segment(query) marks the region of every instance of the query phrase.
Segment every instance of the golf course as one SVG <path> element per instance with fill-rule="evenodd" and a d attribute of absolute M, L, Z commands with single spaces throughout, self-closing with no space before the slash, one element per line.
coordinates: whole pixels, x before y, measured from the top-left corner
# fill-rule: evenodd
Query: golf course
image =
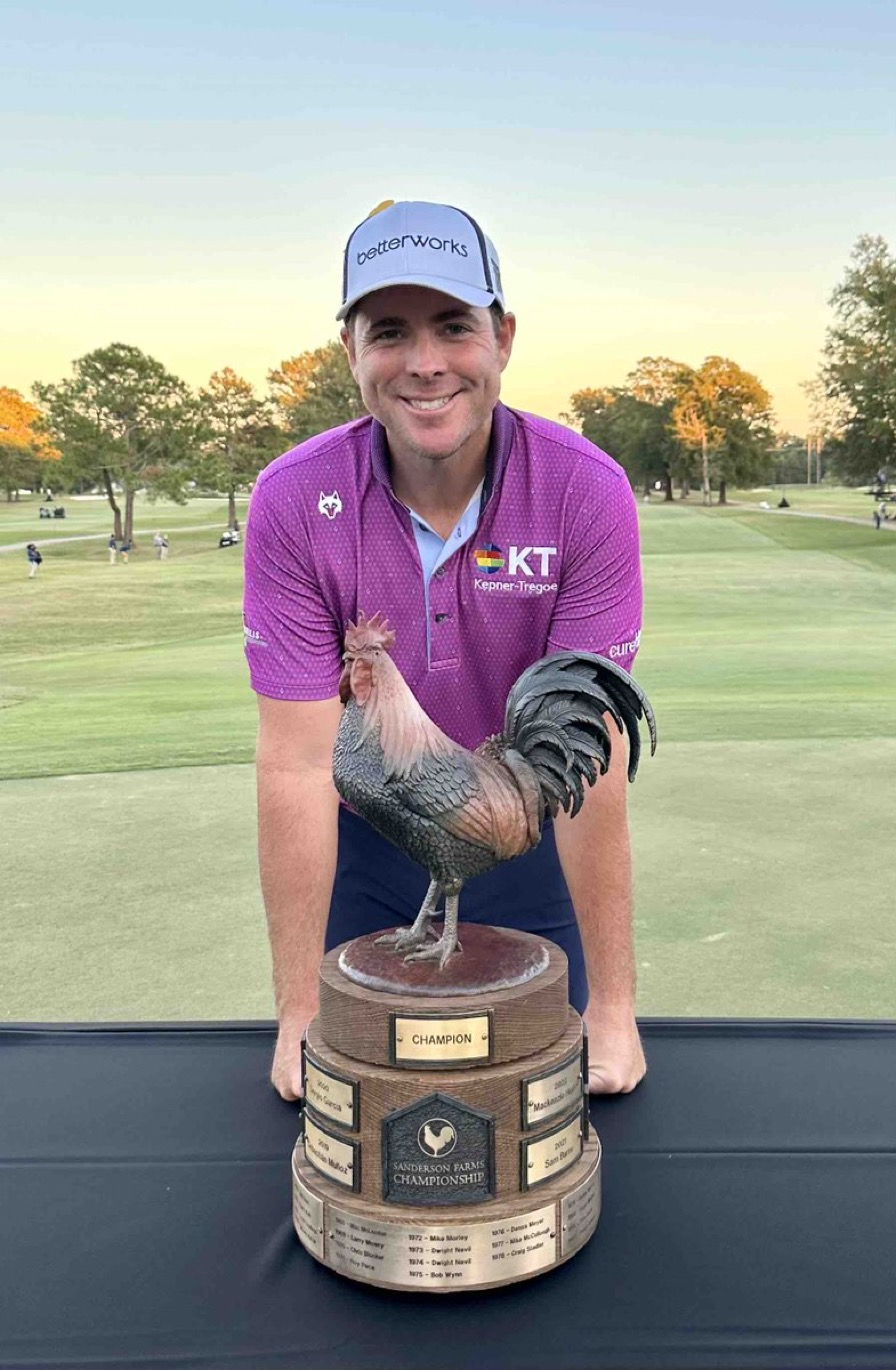
<path fill-rule="evenodd" d="M 630 791 L 636 886 L 636 942 L 642 1015 L 892 1018 L 896 961 L 892 854 L 896 555 L 895 527 L 873 528 L 869 498 L 857 490 L 793 487 L 787 512 L 774 508 L 781 491 L 742 492 L 726 507 L 641 502 L 646 626 L 635 672 L 655 705 L 661 743 Z M 138 503 L 135 548 L 127 564 L 109 562 L 110 514 L 104 500 L 62 497 L 66 519 L 39 519 L 37 499 L 0 505 L 0 829 L 3 835 L 4 954 L 0 963 L 0 1010 L 6 1021 L 210 1020 L 272 1017 L 268 954 L 256 869 L 253 769 L 255 706 L 243 660 L 240 617 L 242 548 L 217 546 L 226 521 L 226 500 L 193 498 L 185 505 Z M 45 557 L 30 580 L 23 545 L 35 540 Z M 157 561 L 151 542 L 157 528 L 171 539 L 168 559 Z"/>

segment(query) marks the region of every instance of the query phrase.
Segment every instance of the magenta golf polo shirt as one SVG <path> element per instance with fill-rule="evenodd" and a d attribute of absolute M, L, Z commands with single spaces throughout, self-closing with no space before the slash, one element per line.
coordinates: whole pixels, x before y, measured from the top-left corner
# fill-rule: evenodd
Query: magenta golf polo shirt
<path fill-rule="evenodd" d="M 640 641 L 642 600 L 636 503 L 624 472 L 609 456 L 575 433 L 549 421 L 499 405 L 495 409 L 486 480 L 478 520 L 466 515 L 435 560 L 427 581 L 421 559 L 423 530 L 391 491 L 385 429 L 369 417 L 320 435 L 279 457 L 261 473 L 252 496 L 246 532 L 244 630 L 252 687 L 260 694 L 286 700 L 321 700 L 337 694 L 344 628 L 359 612 L 384 614 L 397 634 L 392 656 L 424 710 L 451 737 L 470 749 L 501 728 L 508 689 L 524 668 L 548 652 L 571 648 L 600 653 L 629 669 Z"/>

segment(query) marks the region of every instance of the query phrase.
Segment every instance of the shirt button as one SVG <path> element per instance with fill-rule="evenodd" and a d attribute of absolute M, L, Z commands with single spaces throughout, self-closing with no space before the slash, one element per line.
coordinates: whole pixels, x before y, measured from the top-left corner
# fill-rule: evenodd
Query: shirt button
<path fill-rule="evenodd" d="M 441 623 L 445 621 L 449 616 L 447 613 L 436 613 L 435 618 L 435 623 Z"/>
<path fill-rule="evenodd" d="M 435 570 L 434 575 L 440 578 L 444 576 L 445 572 L 445 566 L 440 566 Z"/>

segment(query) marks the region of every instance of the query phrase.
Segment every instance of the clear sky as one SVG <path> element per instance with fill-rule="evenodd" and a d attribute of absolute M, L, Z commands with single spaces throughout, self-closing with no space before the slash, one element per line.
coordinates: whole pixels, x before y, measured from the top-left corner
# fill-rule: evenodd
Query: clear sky
<path fill-rule="evenodd" d="M 798 383 L 813 376 L 830 313 L 827 302 L 860 232 L 896 239 L 896 9 L 891 0 L 757 0 L 751 5 L 570 0 L 444 0 L 440 3 L 254 0 L 250 3 L 154 0 L 152 4 L 37 2 L 2 6 L 0 105 L 0 384 L 22 389 L 67 375 L 72 358 L 115 340 L 135 344 L 195 385 L 226 364 L 259 385 L 282 359 L 336 337 L 343 239 L 384 197 L 444 200 L 474 213 L 499 247 L 508 302 L 519 316 L 518 342 L 503 390 L 508 402 L 555 418 L 576 388 L 619 383 L 642 355 L 665 354 L 697 366 L 708 353 L 727 355 L 758 376 L 772 393 L 781 426 L 805 432 L 807 407 Z"/>

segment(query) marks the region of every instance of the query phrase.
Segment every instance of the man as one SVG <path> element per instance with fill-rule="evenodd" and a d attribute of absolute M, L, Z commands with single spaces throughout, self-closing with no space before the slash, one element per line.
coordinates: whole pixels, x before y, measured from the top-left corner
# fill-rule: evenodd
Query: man
<path fill-rule="evenodd" d="M 332 748 L 341 713 L 338 693 L 344 625 L 360 611 L 384 613 L 397 634 L 393 658 L 424 709 L 445 732 L 469 748 L 500 729 L 506 692 L 523 668 L 549 651 L 593 650 L 629 667 L 640 638 L 641 592 L 635 503 L 625 475 L 612 460 L 572 431 L 499 404 L 500 377 L 511 355 L 516 319 L 505 308 L 497 252 L 473 219 L 451 206 L 386 202 L 352 232 L 345 251 L 341 338 L 370 416 L 320 435 L 280 457 L 262 473 L 253 493 L 246 542 L 245 639 L 252 681 L 259 698 L 258 779 L 260 869 L 272 951 L 279 1032 L 271 1079 L 285 1099 L 300 1096 L 300 1036 L 316 1009 L 320 952 L 352 936 L 414 920 L 428 876 L 338 802 L 331 778 Z M 464 889 L 463 918 L 512 925 L 553 937 L 570 957 L 570 998 L 589 1026 L 592 1092 L 629 1091 L 646 1070 L 634 1016 L 630 859 L 625 798 L 625 745 L 617 731 L 611 768 L 592 790 L 575 822 L 561 813 L 533 851 L 470 882 Z"/>

